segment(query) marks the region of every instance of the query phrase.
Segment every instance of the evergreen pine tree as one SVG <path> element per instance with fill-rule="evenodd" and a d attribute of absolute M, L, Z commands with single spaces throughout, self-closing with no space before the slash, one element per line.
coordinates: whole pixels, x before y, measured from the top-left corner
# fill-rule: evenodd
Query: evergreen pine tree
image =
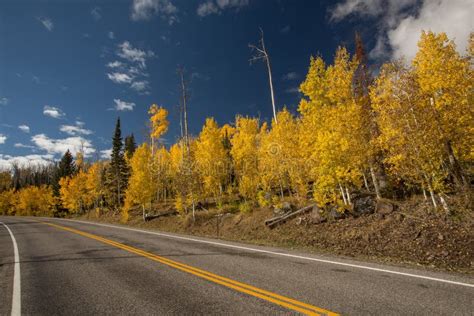
<path fill-rule="evenodd" d="M 136 144 L 133 132 L 132 134 L 126 137 L 125 138 L 124 142 L 125 150 L 125 154 L 127 158 L 127 159 L 131 159 L 137 147 Z"/>
<path fill-rule="evenodd" d="M 107 177 L 110 196 L 111 198 L 109 202 L 112 205 L 118 208 L 120 208 L 123 198 L 125 190 L 127 186 L 128 170 L 124 156 L 123 147 L 120 124 L 120 118 L 118 118 L 116 124 L 113 140 L 111 159 Z"/>
<path fill-rule="evenodd" d="M 52 181 L 52 185 L 53 191 L 54 196 L 59 196 L 59 188 L 60 190 L 59 180 L 64 177 L 71 176 L 75 174 L 77 169 L 71 152 L 68 149 L 63 156 L 60 161 L 56 166 L 53 177 Z"/>

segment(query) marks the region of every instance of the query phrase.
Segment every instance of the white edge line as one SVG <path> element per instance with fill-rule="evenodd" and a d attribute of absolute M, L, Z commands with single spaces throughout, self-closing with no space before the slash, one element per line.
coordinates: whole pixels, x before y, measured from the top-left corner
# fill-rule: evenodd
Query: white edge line
<path fill-rule="evenodd" d="M 13 290 L 12 299 L 11 316 L 17 316 L 21 315 L 21 289 L 20 268 L 20 264 L 19 253 L 17 243 L 15 238 L 12 232 L 8 226 L 4 222 L 0 222 L 7 230 L 11 237 L 13 245 L 14 251 L 14 267 Z"/>
<path fill-rule="evenodd" d="M 168 234 L 119 226 L 114 225 L 97 223 L 85 221 L 66 219 L 58 219 L 61 220 L 82 223 L 92 225 L 107 227 L 125 230 L 138 232 L 170 238 L 197 242 L 231 248 L 269 254 L 274 255 L 294 258 L 325 263 L 374 271 L 393 274 L 422 279 L 457 285 L 474 288 L 474 284 L 460 282 L 444 279 L 408 273 L 378 268 L 362 265 L 353 264 L 329 260 L 302 256 L 259 249 L 216 242 Z"/>

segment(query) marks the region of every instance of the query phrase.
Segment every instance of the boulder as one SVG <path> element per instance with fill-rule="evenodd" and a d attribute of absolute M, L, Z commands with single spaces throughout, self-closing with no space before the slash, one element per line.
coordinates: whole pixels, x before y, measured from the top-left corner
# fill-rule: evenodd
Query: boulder
<path fill-rule="evenodd" d="M 345 218 L 345 213 L 343 212 L 338 211 L 336 208 L 332 207 L 328 213 L 328 217 L 334 220 L 337 220 Z"/>
<path fill-rule="evenodd" d="M 378 214 L 387 215 L 393 212 L 395 208 L 393 204 L 390 202 L 383 200 L 378 200 L 376 204 L 376 211 Z"/>
<path fill-rule="evenodd" d="M 371 214 L 375 212 L 377 202 L 375 196 L 370 195 L 366 194 L 362 194 L 354 197 L 352 201 L 353 205 L 352 214 L 357 217 L 358 216 L 366 214 Z"/>
<path fill-rule="evenodd" d="M 317 224 L 322 223 L 326 221 L 326 218 L 322 215 L 322 211 L 315 205 L 312 209 L 310 215 L 310 220 L 312 224 Z"/>

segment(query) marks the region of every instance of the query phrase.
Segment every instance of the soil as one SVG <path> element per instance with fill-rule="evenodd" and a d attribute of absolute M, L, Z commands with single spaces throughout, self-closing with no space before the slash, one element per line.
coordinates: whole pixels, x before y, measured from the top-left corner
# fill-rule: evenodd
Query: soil
<path fill-rule="evenodd" d="M 408 266 L 421 266 L 431 269 L 474 274 L 474 218 L 472 209 L 448 216 L 440 211 L 433 211 L 428 203 L 419 197 L 397 204 L 396 211 L 384 215 L 377 213 L 329 221 L 317 224 L 311 224 L 310 213 L 290 220 L 272 229 L 267 228 L 264 224 L 265 220 L 275 216 L 271 209 L 256 209 L 249 213 L 224 213 L 219 218 L 219 229 L 217 229 L 217 211 L 197 211 L 194 219 L 189 215 L 174 215 L 143 222 L 141 213 L 131 214 L 128 225 L 136 227 L 237 241 L 254 244 L 283 247 L 317 253 L 335 254 L 365 260 Z M 110 212 L 99 216 L 92 212 L 81 217 L 91 220 L 120 223 L 120 214 Z"/>

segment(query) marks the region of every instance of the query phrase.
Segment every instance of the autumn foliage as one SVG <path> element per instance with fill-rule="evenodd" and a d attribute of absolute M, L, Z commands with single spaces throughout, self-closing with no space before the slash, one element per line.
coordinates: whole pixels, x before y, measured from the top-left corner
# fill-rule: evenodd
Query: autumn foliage
<path fill-rule="evenodd" d="M 231 200 L 251 206 L 276 204 L 289 197 L 303 203 L 315 202 L 322 208 L 330 207 L 341 211 L 351 207 L 351 192 L 363 190 L 372 192 L 378 196 L 398 197 L 401 191 L 406 195 L 423 193 L 436 209 L 450 210 L 445 197 L 451 193 L 469 190 L 474 164 L 474 127 L 472 49 L 464 55 L 459 54 L 446 35 L 423 32 L 418 45 L 418 52 L 411 63 L 399 59 L 383 65 L 375 78 L 370 77 L 360 44 L 354 57 L 343 47 L 338 48 L 331 63 L 327 63 L 320 57 L 311 57 L 308 72 L 299 89 L 302 95 L 296 114 L 284 108 L 268 123 L 257 118 L 237 115 L 234 123 L 221 126 L 212 118 L 207 118 L 198 136 L 180 139 L 168 148 L 161 141 L 169 126 L 166 109 L 153 104 L 149 110 L 149 141 L 139 146 L 126 160 L 127 179 L 118 178 L 122 169 L 109 162 L 80 163 L 80 168 L 71 175 L 61 177 L 59 198 L 57 202 L 48 186 L 30 187 L 19 190 L 5 188 L 0 195 L 0 211 L 5 214 L 36 215 L 46 214 L 55 205 L 76 213 L 112 205 L 122 210 L 123 219 L 128 220 L 131 210 L 138 209 L 144 214 L 157 202 L 171 202 L 180 213 L 194 212 L 198 204 L 212 203 L 218 207 Z M 116 169 L 115 188 L 107 185 L 107 175 L 111 165 Z M 123 157 L 120 134 L 116 134 L 117 149 L 114 156 Z M 125 191 L 122 205 L 121 185 Z"/>

